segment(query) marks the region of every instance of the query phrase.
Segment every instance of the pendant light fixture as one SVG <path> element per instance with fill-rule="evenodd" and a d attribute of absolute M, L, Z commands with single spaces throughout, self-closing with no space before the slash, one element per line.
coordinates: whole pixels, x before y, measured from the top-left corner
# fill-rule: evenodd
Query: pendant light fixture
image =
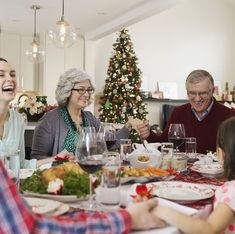
<path fill-rule="evenodd" d="M 39 63 L 43 61 L 43 58 L 45 54 L 45 52 L 40 46 L 40 44 L 37 36 L 36 29 L 36 11 L 40 9 L 41 7 L 37 5 L 33 5 L 30 7 L 33 11 L 34 9 L 34 28 L 33 39 L 32 43 L 31 43 L 29 48 L 25 51 L 25 55 L 27 56 L 28 60 L 34 63 Z"/>
<path fill-rule="evenodd" d="M 78 35 L 76 31 L 73 26 L 68 23 L 64 18 L 64 0 L 62 0 L 62 12 L 61 19 L 55 23 L 57 24 L 53 30 L 49 30 L 48 35 L 50 39 L 56 47 L 63 48 L 72 46 L 76 41 L 78 37 Z"/>

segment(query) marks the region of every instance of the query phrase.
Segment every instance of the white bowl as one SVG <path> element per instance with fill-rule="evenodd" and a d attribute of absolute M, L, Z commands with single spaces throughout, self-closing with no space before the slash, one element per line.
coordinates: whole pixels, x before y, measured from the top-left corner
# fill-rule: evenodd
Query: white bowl
<path fill-rule="evenodd" d="M 162 159 L 161 160 L 161 155 L 156 153 L 133 153 L 129 155 L 128 160 L 129 160 L 132 167 L 137 168 L 155 167 L 160 167 Z"/>
<path fill-rule="evenodd" d="M 146 145 L 147 149 L 151 152 L 149 153 L 152 153 L 152 151 L 157 151 L 158 149 L 161 145 L 161 143 L 147 143 Z M 137 150 L 143 151 L 145 152 L 146 150 L 143 144 L 133 143 L 133 148 Z"/>

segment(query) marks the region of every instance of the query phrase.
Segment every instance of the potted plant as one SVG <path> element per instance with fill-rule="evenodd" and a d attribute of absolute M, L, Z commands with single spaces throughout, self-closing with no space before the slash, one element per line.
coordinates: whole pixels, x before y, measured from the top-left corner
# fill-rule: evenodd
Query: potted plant
<path fill-rule="evenodd" d="M 43 116 L 45 112 L 47 107 L 47 103 L 46 96 L 29 96 L 21 103 L 20 101 L 19 105 L 19 109 L 18 109 L 20 113 L 25 113 L 27 116 L 28 121 L 33 122 L 37 121 Z"/>

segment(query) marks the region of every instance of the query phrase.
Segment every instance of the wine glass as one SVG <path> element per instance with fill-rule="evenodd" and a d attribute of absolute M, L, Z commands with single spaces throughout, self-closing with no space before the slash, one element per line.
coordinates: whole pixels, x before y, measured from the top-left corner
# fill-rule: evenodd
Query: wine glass
<path fill-rule="evenodd" d="M 77 140 L 77 145 L 75 155 L 77 163 L 81 166 L 82 169 L 88 173 L 89 173 L 89 201 L 83 204 L 81 204 L 81 208 L 88 210 L 99 210 L 101 205 L 93 201 L 92 194 L 92 175 L 101 169 L 104 163 L 103 156 L 103 154 L 106 148 L 106 145 L 104 139 L 103 142 L 101 136 L 98 136 L 95 131 L 93 127 L 84 127 L 80 132 L 79 136 Z"/>
<path fill-rule="evenodd" d="M 112 123 L 103 123 L 100 128 L 100 131 L 98 132 L 103 132 L 105 141 L 108 149 L 109 151 L 112 150 L 112 149 L 115 144 L 117 139 L 116 138 L 116 130 L 113 125 Z"/>
<path fill-rule="evenodd" d="M 179 152 L 179 145 L 180 147 L 183 143 L 185 138 L 185 131 L 184 124 L 179 124 L 173 123 L 175 124 L 170 124 L 168 132 L 168 140 L 174 144 L 175 150 L 177 152 Z"/>

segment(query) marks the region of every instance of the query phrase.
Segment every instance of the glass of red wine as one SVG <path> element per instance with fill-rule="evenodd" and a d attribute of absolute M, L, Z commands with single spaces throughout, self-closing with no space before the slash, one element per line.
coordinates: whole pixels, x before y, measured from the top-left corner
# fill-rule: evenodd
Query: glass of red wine
<path fill-rule="evenodd" d="M 103 155 L 106 149 L 106 145 L 104 139 L 102 142 L 102 138 L 98 137 L 93 127 L 84 127 L 86 128 L 82 128 L 80 132 L 77 140 L 76 153 L 75 152 L 76 161 L 85 172 L 89 173 L 89 198 L 88 202 L 81 204 L 81 208 L 83 209 L 90 210 L 99 210 L 101 206 L 100 204 L 94 201 L 93 202 L 92 188 L 92 184 L 93 174 L 102 169 L 103 163 L 104 165 Z"/>
<path fill-rule="evenodd" d="M 180 146 L 184 143 L 185 137 L 185 131 L 184 124 L 174 123 L 172 124 L 170 124 L 168 132 L 168 139 L 170 143 L 171 141 L 174 145 L 176 152 L 179 152 L 179 146 Z"/>
<path fill-rule="evenodd" d="M 107 146 L 108 151 L 111 151 L 116 142 L 116 130 L 112 123 L 103 123 L 101 128 L 103 128 L 103 132 L 105 141 Z"/>

